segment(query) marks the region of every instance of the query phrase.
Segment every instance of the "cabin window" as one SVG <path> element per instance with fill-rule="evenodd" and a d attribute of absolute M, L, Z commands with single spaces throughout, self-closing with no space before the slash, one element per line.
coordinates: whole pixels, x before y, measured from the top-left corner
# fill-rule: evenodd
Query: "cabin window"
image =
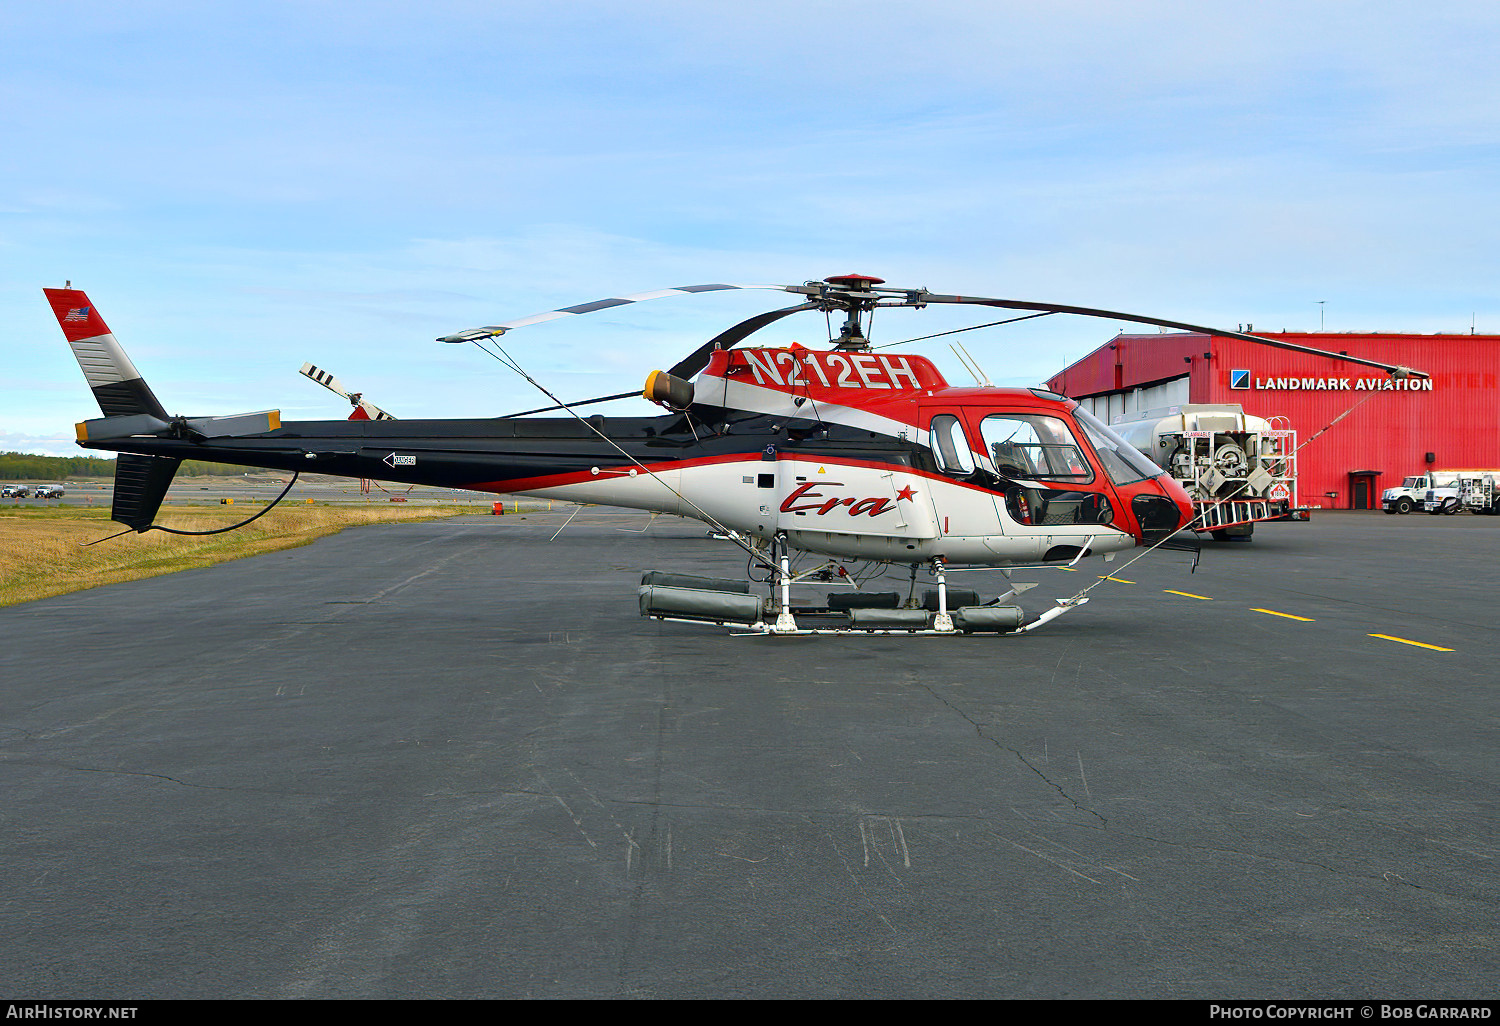
<path fill-rule="evenodd" d="M 1164 471 L 1146 456 L 1128 443 L 1101 421 L 1080 408 L 1074 410 L 1074 415 L 1095 449 L 1106 472 L 1116 485 L 1123 486 L 1161 475 Z"/>
<path fill-rule="evenodd" d="M 972 453 L 960 421 L 952 415 L 941 414 L 933 417 L 930 430 L 931 446 L 941 470 L 947 473 L 966 476 L 974 472 L 975 465 Z"/>
<path fill-rule="evenodd" d="M 986 417 L 981 424 L 982 437 L 998 476 L 1007 480 L 1060 479 L 1081 482 L 1092 480 L 1093 473 L 1065 422 L 1057 417 L 1029 414 L 999 414 Z"/>

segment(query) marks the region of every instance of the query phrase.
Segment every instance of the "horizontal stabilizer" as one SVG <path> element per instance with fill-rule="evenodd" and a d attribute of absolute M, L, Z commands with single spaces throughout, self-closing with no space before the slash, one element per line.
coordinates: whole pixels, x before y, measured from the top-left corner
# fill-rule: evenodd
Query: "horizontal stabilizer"
<path fill-rule="evenodd" d="M 230 416 L 166 419 L 146 414 L 106 417 L 76 424 L 77 439 L 81 444 L 143 435 L 182 438 L 198 441 L 216 438 L 251 436 L 279 430 L 281 425 L 279 411 L 272 410 Z"/>
<path fill-rule="evenodd" d="M 117 459 L 111 519 L 128 526 L 142 533 L 151 526 L 181 461 L 175 458 L 164 458 L 122 453 Z"/>
<path fill-rule="evenodd" d="M 205 438 L 237 437 L 262 434 L 281 429 L 281 421 L 279 409 L 234 415 L 197 418 L 187 418 L 185 423 L 189 431 L 200 434 Z"/>
<path fill-rule="evenodd" d="M 75 427 L 78 442 L 85 444 L 105 440 L 120 439 L 141 435 L 147 435 L 163 437 L 170 434 L 171 423 L 159 417 L 147 414 L 134 414 L 108 417 L 77 423 Z"/>

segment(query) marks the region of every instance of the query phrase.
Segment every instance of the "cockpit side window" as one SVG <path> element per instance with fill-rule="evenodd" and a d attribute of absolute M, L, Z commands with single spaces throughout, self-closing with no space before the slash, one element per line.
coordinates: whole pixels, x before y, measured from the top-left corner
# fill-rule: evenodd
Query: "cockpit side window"
<path fill-rule="evenodd" d="M 949 474 L 965 476 L 974 473 L 975 465 L 972 453 L 960 421 L 952 415 L 940 414 L 933 417 L 930 430 L 931 446 L 940 469 Z"/>
<path fill-rule="evenodd" d="M 1093 473 L 1066 423 L 1059 418 L 1043 415 L 1014 413 L 989 415 L 981 422 L 981 433 L 996 472 L 1001 478 L 1011 480 L 1064 480 L 1080 483 L 1092 481 Z"/>

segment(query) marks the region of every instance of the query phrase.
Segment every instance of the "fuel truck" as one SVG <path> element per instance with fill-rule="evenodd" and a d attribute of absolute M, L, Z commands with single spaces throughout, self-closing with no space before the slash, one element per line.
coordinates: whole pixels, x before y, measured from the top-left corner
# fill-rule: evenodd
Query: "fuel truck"
<path fill-rule="evenodd" d="M 1177 480 L 1192 498 L 1196 513 L 1192 528 L 1219 541 L 1250 540 L 1256 522 L 1270 520 L 1308 520 L 1308 509 L 1298 506 L 1295 463 L 1296 443 L 1295 432 L 1258 417 L 1246 415 L 1239 404 L 1183 404 L 1166 408 L 1125 414 L 1112 425 L 1113 429 Z"/>

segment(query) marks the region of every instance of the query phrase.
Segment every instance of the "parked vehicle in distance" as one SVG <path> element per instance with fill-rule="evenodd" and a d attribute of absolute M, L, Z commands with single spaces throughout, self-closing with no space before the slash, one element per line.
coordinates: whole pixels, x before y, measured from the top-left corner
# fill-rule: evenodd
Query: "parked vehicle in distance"
<path fill-rule="evenodd" d="M 1487 515 L 1500 515 L 1500 473 L 1485 473 L 1477 476 L 1461 479 L 1458 500 L 1459 507 L 1470 512 Z"/>
<path fill-rule="evenodd" d="M 34 497 L 43 499 L 60 498 L 65 494 L 65 489 L 63 485 L 57 484 L 45 484 L 36 486 L 33 492 Z"/>
<path fill-rule="evenodd" d="M 15 484 L 7 484 L 0 488 L 0 497 L 11 498 L 22 498 L 29 497 L 30 493 L 30 486 Z"/>
<path fill-rule="evenodd" d="M 1427 490 L 1433 485 L 1428 475 L 1418 475 L 1405 477 L 1400 485 L 1387 488 L 1382 492 L 1382 508 L 1388 514 L 1406 514 L 1421 507 Z"/>
<path fill-rule="evenodd" d="M 1478 513 L 1492 514 L 1498 510 L 1496 482 L 1500 482 L 1500 470 L 1456 470 L 1452 471 L 1431 471 L 1426 474 L 1406 477 L 1400 485 L 1385 489 L 1382 494 L 1382 508 L 1387 514 L 1406 513 L 1419 509 L 1434 515 L 1456 513 L 1466 509 Z"/>

